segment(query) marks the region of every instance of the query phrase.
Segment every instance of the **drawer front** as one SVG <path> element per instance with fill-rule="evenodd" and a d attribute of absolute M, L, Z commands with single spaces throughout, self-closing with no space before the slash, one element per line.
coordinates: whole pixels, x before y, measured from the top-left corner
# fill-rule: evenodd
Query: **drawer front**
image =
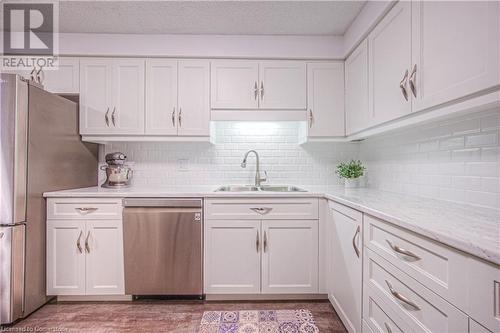
<path fill-rule="evenodd" d="M 459 252 L 430 240 L 365 214 L 364 239 L 365 245 L 379 255 L 390 262 L 404 272 L 413 277 L 425 286 L 460 308 L 467 309 L 468 295 L 465 287 L 468 283 L 468 277 L 463 272 L 463 267 L 467 264 L 468 258 Z"/>
<path fill-rule="evenodd" d="M 122 219 L 122 200 L 113 198 L 112 199 L 102 198 L 49 198 L 47 201 L 47 218 L 52 219 Z"/>
<path fill-rule="evenodd" d="M 500 266 L 474 259 L 470 261 L 470 266 L 466 268 L 470 275 L 470 299 L 469 314 L 474 320 L 494 333 L 500 333 Z"/>
<path fill-rule="evenodd" d="M 492 332 L 488 330 L 473 320 L 471 319 L 469 319 L 469 333 L 490 333 Z"/>
<path fill-rule="evenodd" d="M 372 290 L 380 300 L 387 304 L 401 320 L 405 323 L 414 331 L 437 332 L 441 333 L 454 332 L 468 332 L 468 317 L 463 313 L 452 305 L 388 262 L 370 250 L 366 250 L 365 255 L 364 280 L 368 288 Z"/>
<path fill-rule="evenodd" d="M 409 333 L 413 331 L 403 320 L 396 315 L 396 312 L 391 309 L 369 286 L 365 286 L 364 290 L 363 311 L 363 319 L 373 332 L 380 333 Z"/>
<path fill-rule="evenodd" d="M 273 219 L 300 219 L 304 220 L 311 219 L 318 219 L 318 198 L 278 199 L 252 199 L 210 199 L 205 201 L 205 218 L 208 219 Z"/>

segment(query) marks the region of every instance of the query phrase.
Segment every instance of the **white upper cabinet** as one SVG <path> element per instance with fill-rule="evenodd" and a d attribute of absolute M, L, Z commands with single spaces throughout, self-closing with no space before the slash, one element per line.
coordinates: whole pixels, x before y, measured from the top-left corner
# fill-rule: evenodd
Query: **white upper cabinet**
<path fill-rule="evenodd" d="M 209 136 L 210 132 L 210 66 L 208 61 L 204 60 L 181 60 L 178 65 L 178 135 L 183 136 Z"/>
<path fill-rule="evenodd" d="M 262 220 L 263 241 L 262 264 L 262 293 L 318 293 L 318 220 Z"/>
<path fill-rule="evenodd" d="M 180 61 L 174 60 L 152 59 L 146 61 L 146 134 L 176 136 L 209 136 L 210 108 L 209 101 L 210 69 L 209 62 L 204 60 L 184 60 Z"/>
<path fill-rule="evenodd" d="M 496 1 L 466 1 L 462 2 L 418 1 L 412 1 L 412 40 L 413 44 L 412 65 L 413 81 L 415 85 L 416 97 L 413 102 L 413 111 L 418 111 L 444 103 L 491 87 L 500 84 L 500 3 Z"/>
<path fill-rule="evenodd" d="M 368 36 L 369 58 L 369 105 L 371 109 L 371 126 L 389 121 L 411 113 L 411 93 L 407 84 L 411 62 L 411 2 L 400 0 Z"/>
<path fill-rule="evenodd" d="M 307 66 L 307 88 L 308 122 L 308 137 L 332 137 L 345 135 L 344 114 L 344 66 L 342 62 L 320 62 L 316 63 L 309 63 Z"/>
<path fill-rule="evenodd" d="M 211 62 L 211 109 L 227 109 L 244 110 L 255 109 L 278 110 L 306 110 L 306 63 L 301 61 L 260 61 L 220 60 Z"/>
<path fill-rule="evenodd" d="M 80 134 L 104 135 L 109 134 L 144 134 L 144 60 L 138 59 L 120 59 L 86 58 L 81 60 L 80 67 Z"/>
<path fill-rule="evenodd" d="M 114 127 L 114 133 L 119 134 L 144 134 L 144 119 L 145 97 L 144 81 L 145 73 L 145 61 L 142 59 L 115 59 L 113 62 L 113 77 L 114 81 L 113 86 L 114 100 L 113 109 L 111 113 L 112 124 Z"/>
<path fill-rule="evenodd" d="M 145 133 L 156 135 L 177 135 L 177 60 L 155 59 L 148 59 L 146 62 L 146 108 Z"/>
<path fill-rule="evenodd" d="M 212 61 L 211 66 L 211 109 L 258 109 L 258 97 L 259 93 L 258 82 L 258 77 L 259 71 L 258 66 L 258 62 L 252 61 L 228 60 L 223 60 L 219 61 Z"/>
<path fill-rule="evenodd" d="M 110 113 L 112 111 L 113 99 L 112 92 L 113 60 L 109 59 L 82 58 L 80 65 L 80 134 L 109 134 L 113 133 L 113 127 L 111 122 Z"/>
<path fill-rule="evenodd" d="M 44 89 L 53 93 L 66 94 L 79 94 L 79 58 L 65 57 L 61 57 L 58 61 L 58 70 L 49 70 L 43 69 L 43 81 Z"/>
<path fill-rule="evenodd" d="M 259 63 L 259 94 L 260 102 L 259 107 L 262 109 L 299 109 L 304 110 L 306 107 L 306 63 L 302 61 L 267 61 Z"/>
<path fill-rule="evenodd" d="M 370 116 L 368 98 L 369 91 L 368 76 L 368 41 L 365 39 L 352 53 L 345 61 L 345 107 L 346 129 L 346 134 L 349 135 L 360 131 L 368 127 L 370 120 Z"/>

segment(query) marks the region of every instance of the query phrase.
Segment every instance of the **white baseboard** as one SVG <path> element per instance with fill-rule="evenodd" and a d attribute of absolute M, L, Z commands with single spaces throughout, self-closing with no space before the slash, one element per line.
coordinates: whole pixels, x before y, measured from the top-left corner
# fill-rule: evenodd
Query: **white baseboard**
<path fill-rule="evenodd" d="M 61 295 L 56 297 L 58 302 L 81 301 L 132 301 L 132 296 L 130 295 Z"/>
<path fill-rule="evenodd" d="M 325 294 L 206 294 L 206 300 L 213 301 L 237 301 L 260 300 L 325 300 L 329 297 Z"/>

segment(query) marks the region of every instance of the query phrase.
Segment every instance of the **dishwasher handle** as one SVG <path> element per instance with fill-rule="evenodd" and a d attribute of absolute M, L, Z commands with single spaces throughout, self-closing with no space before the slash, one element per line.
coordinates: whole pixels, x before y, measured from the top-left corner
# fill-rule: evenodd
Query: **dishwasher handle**
<path fill-rule="evenodd" d="M 124 207 L 153 207 L 176 208 L 202 208 L 203 206 L 202 199 L 196 198 L 192 199 L 164 198 L 124 198 L 122 203 Z"/>

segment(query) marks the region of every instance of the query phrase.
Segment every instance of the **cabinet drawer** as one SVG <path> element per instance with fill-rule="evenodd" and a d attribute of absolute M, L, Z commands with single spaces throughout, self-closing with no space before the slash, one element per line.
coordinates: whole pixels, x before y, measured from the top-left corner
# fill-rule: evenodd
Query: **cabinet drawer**
<path fill-rule="evenodd" d="M 114 198 L 109 199 L 105 198 L 51 198 L 47 200 L 47 218 L 52 219 L 122 219 L 122 200 Z"/>
<path fill-rule="evenodd" d="M 363 311 L 363 319 L 374 333 L 384 333 L 388 332 L 397 333 L 407 333 L 412 332 L 411 328 L 400 318 L 396 314 L 369 286 L 365 286 L 364 290 Z"/>
<path fill-rule="evenodd" d="M 208 219 L 300 219 L 304 220 L 309 219 L 318 219 L 318 198 L 268 199 L 269 198 L 260 199 L 252 199 L 214 199 L 206 200 L 205 209 L 205 218 Z"/>
<path fill-rule="evenodd" d="M 378 299 L 387 304 L 394 314 L 410 327 L 412 331 L 439 332 L 439 333 L 456 332 L 468 332 L 468 317 L 463 313 L 452 305 L 388 262 L 370 250 L 365 250 L 364 275 L 364 279 L 367 288 L 371 289 Z"/>
<path fill-rule="evenodd" d="M 469 315 L 477 322 L 491 331 L 496 333 L 500 333 L 500 266 L 474 259 L 470 261 L 470 265 L 466 269 L 470 275 L 470 294 Z M 478 327 L 476 331 L 480 329 Z"/>
<path fill-rule="evenodd" d="M 465 309 L 469 300 L 465 286 L 468 282 L 467 274 L 463 274 L 463 269 L 467 262 L 467 257 L 459 252 L 433 241 L 417 235 L 365 214 L 364 241 L 366 246 L 404 272 L 416 279 L 425 286 L 460 308 Z"/>

